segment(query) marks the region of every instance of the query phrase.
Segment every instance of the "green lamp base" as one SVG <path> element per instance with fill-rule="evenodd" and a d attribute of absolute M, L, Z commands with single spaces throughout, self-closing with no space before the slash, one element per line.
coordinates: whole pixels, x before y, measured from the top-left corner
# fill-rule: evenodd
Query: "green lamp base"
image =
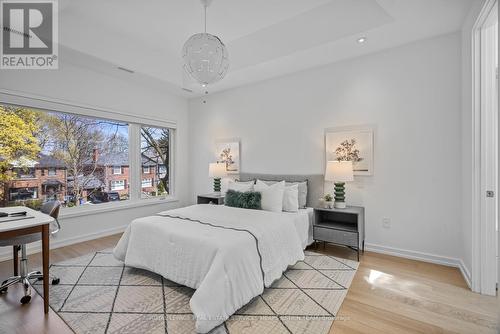
<path fill-rule="evenodd" d="M 335 198 L 334 207 L 337 208 L 342 208 L 340 209 L 346 208 L 345 197 L 345 183 L 343 182 L 336 182 L 334 187 L 334 200 Z"/>
<path fill-rule="evenodd" d="M 213 189 L 215 193 L 220 193 L 221 191 L 221 178 L 214 178 Z"/>

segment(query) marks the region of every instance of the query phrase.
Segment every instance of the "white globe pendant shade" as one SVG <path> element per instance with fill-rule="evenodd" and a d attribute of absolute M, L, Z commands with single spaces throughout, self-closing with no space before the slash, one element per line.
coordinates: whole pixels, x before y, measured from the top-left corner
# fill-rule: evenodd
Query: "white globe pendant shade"
<path fill-rule="evenodd" d="M 229 62 L 228 53 L 226 47 L 218 37 L 205 32 L 206 33 L 198 33 L 190 37 L 184 44 L 182 52 L 184 63 L 184 70 L 195 80 L 205 86 L 219 81 L 225 77 L 229 67 Z"/>

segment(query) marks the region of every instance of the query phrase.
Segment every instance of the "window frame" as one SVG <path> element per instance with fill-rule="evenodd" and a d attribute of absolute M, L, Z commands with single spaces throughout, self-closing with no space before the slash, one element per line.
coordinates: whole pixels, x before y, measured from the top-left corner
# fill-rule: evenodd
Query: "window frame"
<path fill-rule="evenodd" d="M 129 138 L 134 138 L 134 140 L 129 143 L 129 153 L 133 152 L 131 146 L 134 146 L 133 150 L 136 150 L 135 159 L 130 159 L 130 171 L 129 176 L 131 191 L 130 190 L 131 199 L 142 201 L 147 201 L 177 199 L 176 195 L 175 176 L 175 167 L 176 163 L 175 159 L 176 145 L 176 128 L 165 126 L 161 124 L 154 124 L 142 122 L 142 123 L 129 124 Z M 170 165 L 166 167 L 169 173 L 169 194 L 147 198 L 142 198 L 142 174 L 141 141 L 141 127 L 165 128 L 169 130 L 169 159 Z M 134 182 L 138 190 L 132 194 L 132 182 Z M 134 164 L 141 167 L 141 169 L 133 168 Z"/>
<path fill-rule="evenodd" d="M 20 189 L 33 190 L 33 192 L 36 196 L 29 199 L 34 200 L 40 199 L 39 198 L 40 196 L 38 187 L 15 187 L 13 188 L 9 188 L 9 191 L 7 192 L 8 198 L 9 196 L 9 201 L 18 201 L 18 199 L 11 200 L 12 192 L 13 189 L 17 190 L 16 194 L 18 194 Z"/>
<path fill-rule="evenodd" d="M 122 180 L 111 180 L 110 183 L 110 191 L 115 191 L 126 190 L 126 183 L 124 179 Z M 117 184 L 119 183 L 123 186 L 118 189 L 114 188 L 113 189 L 113 184 Z"/>
<path fill-rule="evenodd" d="M 112 175 L 122 175 L 123 173 L 123 166 L 112 166 Z M 119 172 L 117 173 L 116 174 L 115 169 L 119 169 Z"/>
<path fill-rule="evenodd" d="M 57 176 L 57 168 L 55 167 L 51 167 L 47 168 L 47 176 Z M 53 171 L 53 173 L 50 172 Z"/>
<path fill-rule="evenodd" d="M 32 180 L 37 178 L 36 175 L 36 168 L 34 167 L 20 168 L 22 167 L 16 167 L 12 168 L 13 173 L 14 171 L 15 177 L 14 175 L 14 180 Z"/>
<path fill-rule="evenodd" d="M 141 188 L 144 188 L 153 187 L 153 178 L 148 178 L 144 179 L 144 177 L 141 181 Z M 144 185 L 144 181 L 148 181 L 150 182 L 146 185 Z"/>
<path fill-rule="evenodd" d="M 129 188 L 129 200 L 83 207 L 63 208 L 60 217 L 77 217 L 129 208 L 177 202 L 175 181 L 176 177 L 176 145 L 177 123 L 168 119 L 163 120 L 145 116 L 137 116 L 126 112 L 113 110 L 87 105 L 80 105 L 73 102 L 48 98 L 16 91 L 0 88 L 0 104 L 31 108 L 46 112 L 58 112 L 128 123 L 129 132 L 129 174 L 127 184 Z M 145 199 L 141 199 L 141 176 L 142 168 L 140 156 L 140 130 L 141 126 L 161 127 L 170 129 L 170 172 L 169 177 L 170 191 L 168 195 Z"/>

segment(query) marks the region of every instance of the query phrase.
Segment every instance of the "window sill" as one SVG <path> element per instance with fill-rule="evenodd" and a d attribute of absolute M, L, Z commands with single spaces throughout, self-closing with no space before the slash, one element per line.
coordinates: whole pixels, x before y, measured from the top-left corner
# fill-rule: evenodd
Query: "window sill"
<path fill-rule="evenodd" d="M 174 197 L 165 197 L 167 198 L 144 199 L 132 201 L 128 200 L 118 203 L 109 203 L 93 205 L 85 205 L 85 207 L 71 208 L 64 208 L 61 210 L 60 219 L 71 218 L 92 215 L 101 213 L 133 208 L 149 206 L 170 203 L 178 202 L 179 200 Z"/>

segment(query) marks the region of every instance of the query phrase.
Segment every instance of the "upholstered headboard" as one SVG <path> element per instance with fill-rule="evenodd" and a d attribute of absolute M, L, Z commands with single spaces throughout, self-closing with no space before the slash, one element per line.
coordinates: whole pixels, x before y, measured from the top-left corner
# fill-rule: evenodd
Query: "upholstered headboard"
<path fill-rule="evenodd" d="M 309 207 L 317 207 L 319 203 L 319 199 L 324 196 L 324 176 L 316 174 L 308 175 L 292 175 L 270 174 L 246 173 L 242 172 L 237 179 L 241 181 L 246 181 L 258 179 L 272 181 L 280 181 L 284 180 L 290 182 L 302 182 L 307 180 L 308 184 L 307 205 Z"/>

